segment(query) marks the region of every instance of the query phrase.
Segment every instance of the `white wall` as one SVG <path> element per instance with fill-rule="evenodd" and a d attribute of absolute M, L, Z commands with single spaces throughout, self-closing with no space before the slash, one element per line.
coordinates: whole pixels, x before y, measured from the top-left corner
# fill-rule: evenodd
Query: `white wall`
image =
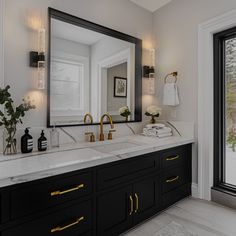
<path fill-rule="evenodd" d="M 67 54 L 75 55 L 88 58 L 90 57 L 90 46 L 72 41 L 60 38 L 54 37 L 52 37 L 51 50 L 52 55 L 57 52 L 63 52 Z"/>
<path fill-rule="evenodd" d="M 157 88 L 158 100 L 161 102 L 163 85 L 163 78 L 168 73 L 176 70 L 179 72 L 178 81 L 181 103 L 176 109 L 176 117 L 175 112 L 171 112 L 166 109 L 164 113 L 169 118 L 185 121 L 195 121 L 197 126 L 197 90 L 198 66 L 197 62 L 198 58 L 198 25 L 203 22 L 216 16 L 233 9 L 236 8 L 236 0 L 173 0 L 172 2 L 158 10 L 154 14 L 154 34 L 157 52 L 157 56 L 158 84 Z M 195 144 L 193 151 L 193 181 L 197 183 L 197 148 Z M 196 127 L 194 131 L 198 131 Z"/>
<path fill-rule="evenodd" d="M 5 10 L 4 12 L 5 4 L 5 0 L 0 0 L 0 86 L 2 86 L 4 81 L 4 44 L 3 46 L 4 42 L 4 24 Z"/>
<path fill-rule="evenodd" d="M 7 0 L 6 3 L 5 38 L 6 36 L 5 45 L 5 85 L 8 84 L 11 86 L 11 92 L 15 100 L 19 102 L 23 96 L 30 95 L 35 101 L 37 109 L 28 113 L 24 119 L 24 127 L 28 126 L 35 127 L 46 127 L 46 91 L 39 91 L 35 90 L 35 79 L 33 79 L 34 69 L 29 68 L 29 51 L 37 48 L 37 35 L 35 30 L 42 25 L 47 26 L 47 8 L 52 7 L 88 20 L 134 36 L 143 39 L 144 47 L 150 46 L 152 42 L 152 14 L 127 0 L 101 0 L 97 1 L 91 0 L 33 0 Z M 85 128 L 68 129 L 75 133 L 77 138 L 84 138 L 83 133 L 85 129 L 96 129 L 87 127 Z M 39 25 L 37 18 L 43 19 Z"/>

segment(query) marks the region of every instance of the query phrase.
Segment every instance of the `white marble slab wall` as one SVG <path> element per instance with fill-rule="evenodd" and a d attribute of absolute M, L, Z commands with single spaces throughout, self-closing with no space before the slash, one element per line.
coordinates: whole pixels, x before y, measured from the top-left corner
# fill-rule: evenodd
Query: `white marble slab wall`
<path fill-rule="evenodd" d="M 93 126 L 69 127 L 64 127 L 63 129 L 71 135 L 76 141 L 77 142 L 84 142 L 88 140 L 88 137 L 85 136 L 85 132 L 93 132 L 96 136 L 97 141 L 99 136 L 100 130 L 100 128 L 97 124 Z M 124 124 L 115 124 L 115 126 L 116 132 L 112 134 L 114 138 L 119 137 L 131 135 L 133 134 L 132 129 L 135 133 L 136 134 L 141 133 L 143 125 L 142 123 L 129 123 L 128 126 Z M 30 129 L 30 133 L 33 137 L 34 143 L 34 150 L 37 150 L 37 141 L 40 136 L 42 130 L 44 130 L 46 138 L 48 139 L 49 149 L 50 147 L 50 131 L 52 130 L 44 127 L 33 127 L 31 128 Z M 67 135 L 59 128 L 57 128 L 60 134 L 60 145 L 65 144 L 73 143 L 74 141 L 72 138 Z M 24 127 L 19 127 L 21 128 L 18 128 L 16 136 L 17 140 L 17 147 L 20 152 L 20 141 L 25 129 Z M 3 150 L 3 129 L 1 129 L 0 132 L 1 132 L 0 139 L 0 152 L 4 151 Z M 107 134 L 110 128 L 110 126 L 108 125 L 104 125 L 104 131 L 105 135 Z"/>
<path fill-rule="evenodd" d="M 144 126 L 149 123 L 149 120 L 145 120 L 144 122 L 131 123 L 125 124 L 115 124 L 115 128 L 116 132 L 113 135 L 114 139 L 120 137 L 129 136 L 135 134 L 140 134 Z M 94 132 L 94 133 L 98 141 L 100 130 L 99 124 L 92 126 L 70 127 L 63 128 L 67 132 L 78 142 L 84 142 L 88 141 L 88 137 L 85 136 L 85 132 Z M 170 121 L 179 131 L 182 135 L 194 139 L 194 123 L 192 122 Z M 34 150 L 37 151 L 37 141 L 40 136 L 42 130 L 44 130 L 46 138 L 48 139 L 48 144 L 50 149 L 50 131 L 52 130 L 44 127 L 30 127 L 30 133 L 33 137 L 34 143 Z M 75 142 L 72 138 L 67 135 L 59 128 L 57 128 L 60 134 L 60 145 L 69 144 Z M 24 133 L 25 127 L 18 128 L 16 136 L 17 140 L 17 147 L 20 152 L 20 139 Z M 0 142 L 0 153 L 3 149 L 3 129 L 1 129 Z M 104 132 L 106 136 L 110 129 L 110 125 L 104 125 Z M 174 135 L 179 135 L 174 131 L 173 131 Z M 165 123 L 163 120 L 159 122 Z"/>

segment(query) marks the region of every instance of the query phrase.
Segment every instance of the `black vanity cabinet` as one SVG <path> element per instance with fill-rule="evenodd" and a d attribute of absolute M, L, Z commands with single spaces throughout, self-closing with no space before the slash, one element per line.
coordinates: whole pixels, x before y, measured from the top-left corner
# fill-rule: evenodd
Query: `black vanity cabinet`
<path fill-rule="evenodd" d="M 130 158 L 90 168 L 56 176 L 2 188 L 0 191 L 1 209 L 1 215 L 0 236 L 14 236 L 18 235 L 31 236 L 47 236 L 51 235 L 70 236 L 116 236 L 135 226 L 137 224 L 145 220 L 178 201 L 191 194 L 191 146 L 190 144 Z"/>
<path fill-rule="evenodd" d="M 107 236 L 115 235 L 119 235 L 119 233 L 123 232 L 128 229 L 132 227 L 132 221 L 131 212 L 133 207 L 130 203 L 130 196 L 132 196 L 132 186 L 128 186 L 118 189 L 114 190 L 110 192 L 107 192 L 97 198 L 97 213 L 96 211 L 97 219 L 97 234 Z"/>
<path fill-rule="evenodd" d="M 92 212 L 91 201 L 87 201 L 79 204 L 72 205 L 63 209 L 51 213 L 43 217 L 38 218 L 15 227 L 2 233 L 2 236 L 18 236 L 16 235 L 23 236 L 47 236 L 52 235 L 71 236 L 88 235 L 92 235 L 88 233 L 92 227 Z"/>
<path fill-rule="evenodd" d="M 157 177 L 150 177 L 134 184 L 105 193 L 97 198 L 97 235 L 109 236 L 118 235 L 131 227 L 156 213 L 158 209 L 158 204 L 160 203 L 159 184 L 158 186 L 159 178 Z"/>

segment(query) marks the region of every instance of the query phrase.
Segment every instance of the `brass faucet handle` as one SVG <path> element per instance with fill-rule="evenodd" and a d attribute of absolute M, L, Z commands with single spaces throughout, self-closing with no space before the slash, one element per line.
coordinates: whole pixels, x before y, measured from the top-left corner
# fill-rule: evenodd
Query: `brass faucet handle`
<path fill-rule="evenodd" d="M 112 130 L 109 130 L 108 136 L 108 140 L 112 140 L 113 138 L 112 133 L 116 132 L 116 130 L 114 129 L 110 129 Z"/>
<path fill-rule="evenodd" d="M 86 132 L 85 135 L 89 135 L 89 142 L 95 142 L 95 136 L 93 132 Z"/>

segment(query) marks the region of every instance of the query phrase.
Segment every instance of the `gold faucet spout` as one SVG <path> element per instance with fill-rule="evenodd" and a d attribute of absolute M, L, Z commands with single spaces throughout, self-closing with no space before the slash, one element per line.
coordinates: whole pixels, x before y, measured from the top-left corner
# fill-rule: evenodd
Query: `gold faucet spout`
<path fill-rule="evenodd" d="M 114 126 L 112 118 L 108 113 L 106 113 L 102 115 L 100 122 L 100 141 L 104 141 L 105 140 L 104 136 L 103 127 L 104 123 L 104 119 L 105 117 L 108 118 L 110 125 L 111 129 L 114 129 Z"/>
<path fill-rule="evenodd" d="M 90 122 L 90 124 L 93 124 L 93 118 L 91 114 L 90 113 L 86 113 L 84 117 L 84 121 L 85 125 L 87 122 L 87 118 L 89 118 Z"/>

